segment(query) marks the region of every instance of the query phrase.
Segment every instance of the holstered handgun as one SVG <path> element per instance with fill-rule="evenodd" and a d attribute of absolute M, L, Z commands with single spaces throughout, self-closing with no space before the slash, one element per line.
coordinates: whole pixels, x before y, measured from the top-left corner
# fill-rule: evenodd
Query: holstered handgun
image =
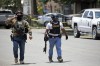
<path fill-rule="evenodd" d="M 27 40 L 27 34 L 24 34 L 24 39 Z"/>

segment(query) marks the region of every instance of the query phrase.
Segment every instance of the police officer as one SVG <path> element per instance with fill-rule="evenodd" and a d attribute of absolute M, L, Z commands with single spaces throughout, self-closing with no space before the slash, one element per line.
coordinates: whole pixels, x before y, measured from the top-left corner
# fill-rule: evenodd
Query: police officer
<path fill-rule="evenodd" d="M 20 56 L 19 60 L 20 64 L 24 64 L 24 56 L 25 48 L 25 44 L 27 37 L 27 33 L 29 33 L 29 39 L 32 39 L 32 33 L 30 29 L 29 23 L 23 19 L 23 13 L 21 11 L 17 11 L 16 14 L 16 16 L 14 17 L 8 18 L 6 22 L 7 25 L 11 25 L 12 26 L 12 30 L 11 39 L 13 43 L 13 52 L 14 56 L 15 60 L 14 58 L 16 64 L 17 62 L 18 64 L 18 46 L 20 50 Z"/>
<path fill-rule="evenodd" d="M 49 62 L 53 62 L 53 58 L 52 60 L 53 54 L 53 50 L 55 44 L 57 52 L 58 58 L 57 56 L 58 62 L 63 62 L 62 56 L 61 45 L 61 29 L 63 31 L 66 37 L 67 40 L 68 38 L 68 36 L 63 26 L 62 22 L 59 22 L 58 17 L 57 15 L 52 15 L 52 17 L 51 15 L 52 21 L 46 25 L 46 29 L 44 37 L 46 39 L 44 39 L 45 41 L 48 36 L 49 38 L 49 45 L 50 43 L 49 48 Z"/>

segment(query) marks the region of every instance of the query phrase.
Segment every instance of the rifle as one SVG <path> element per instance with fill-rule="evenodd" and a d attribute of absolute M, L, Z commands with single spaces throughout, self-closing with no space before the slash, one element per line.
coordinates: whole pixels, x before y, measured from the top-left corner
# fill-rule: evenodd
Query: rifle
<path fill-rule="evenodd" d="M 46 36 L 45 38 L 44 36 L 45 46 L 43 49 L 43 53 L 44 51 L 46 55 L 47 45 L 48 37 Z"/>
<path fill-rule="evenodd" d="M 43 49 L 43 53 L 44 51 L 46 55 L 47 45 L 47 41 L 45 41 L 45 47 Z"/>

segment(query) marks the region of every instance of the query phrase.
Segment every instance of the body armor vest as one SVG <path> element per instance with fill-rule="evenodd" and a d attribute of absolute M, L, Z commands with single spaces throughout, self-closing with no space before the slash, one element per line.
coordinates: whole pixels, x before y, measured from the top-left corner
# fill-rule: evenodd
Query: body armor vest
<path fill-rule="evenodd" d="M 25 22 L 23 21 L 17 21 L 13 27 L 15 33 L 16 32 L 18 34 L 24 34 L 25 32 Z"/>
<path fill-rule="evenodd" d="M 59 21 L 57 22 L 51 22 L 52 26 L 52 30 L 51 28 L 49 33 L 52 34 L 58 34 L 59 36 L 60 32 L 60 22 Z"/>

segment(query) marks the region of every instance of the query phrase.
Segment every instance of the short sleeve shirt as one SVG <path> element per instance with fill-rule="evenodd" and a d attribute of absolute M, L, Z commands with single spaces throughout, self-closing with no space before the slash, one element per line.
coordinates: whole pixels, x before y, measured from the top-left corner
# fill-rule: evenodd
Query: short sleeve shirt
<path fill-rule="evenodd" d="M 52 29 L 52 24 L 50 22 L 46 25 L 46 29 Z M 60 28 L 63 29 L 64 28 L 62 22 L 60 22 Z"/>

